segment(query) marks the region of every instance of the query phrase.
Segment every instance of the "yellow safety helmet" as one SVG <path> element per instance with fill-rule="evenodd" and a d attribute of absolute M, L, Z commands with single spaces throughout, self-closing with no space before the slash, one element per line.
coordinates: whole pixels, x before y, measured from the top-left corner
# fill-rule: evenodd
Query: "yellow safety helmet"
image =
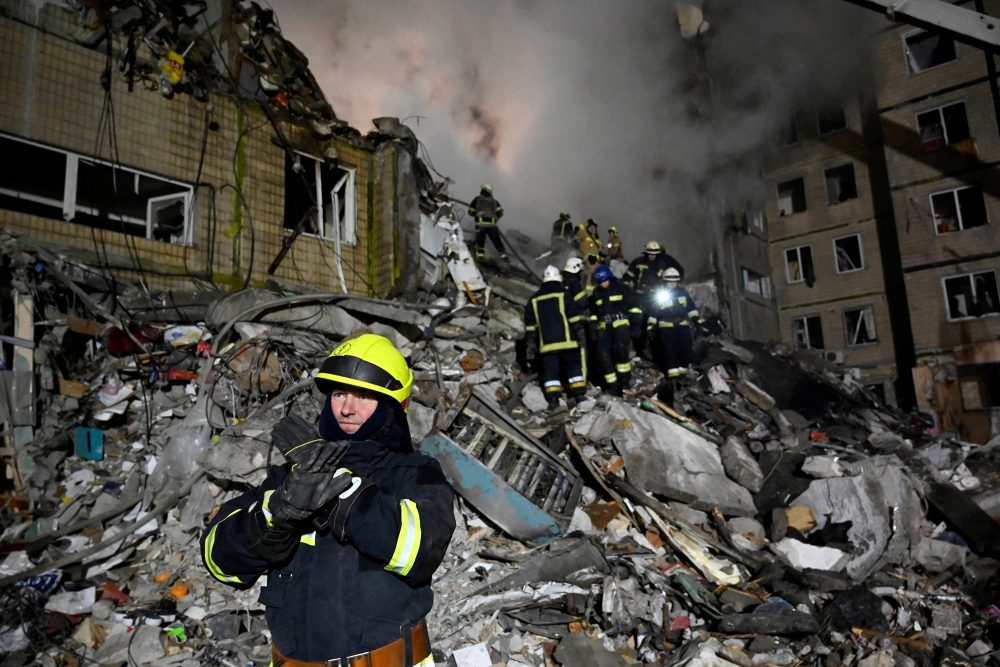
<path fill-rule="evenodd" d="M 493 188 L 491 184 L 485 183 L 481 185 L 481 189 L 482 191 L 487 193 L 492 194 L 493 190 Z"/>
<path fill-rule="evenodd" d="M 615 226 L 611 226 L 609 229 L 610 232 L 614 232 L 616 235 L 618 232 L 617 227 Z"/>
<path fill-rule="evenodd" d="M 657 254 L 662 252 L 662 246 L 658 241 L 652 240 L 645 245 L 644 252 L 650 254 Z"/>
<path fill-rule="evenodd" d="M 406 412 L 413 381 L 413 376 L 403 356 L 390 340 L 377 334 L 367 333 L 344 341 L 323 361 L 315 378 L 317 387 L 324 393 L 332 391 L 336 383 L 382 394 L 391 398 Z"/>

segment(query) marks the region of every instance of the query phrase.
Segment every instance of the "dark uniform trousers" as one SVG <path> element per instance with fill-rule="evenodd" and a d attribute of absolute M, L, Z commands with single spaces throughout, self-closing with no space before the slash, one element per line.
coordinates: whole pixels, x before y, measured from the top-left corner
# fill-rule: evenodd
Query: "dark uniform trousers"
<path fill-rule="evenodd" d="M 604 384 L 610 391 L 617 392 L 629 386 L 631 382 L 631 355 L 632 343 L 628 316 L 624 314 L 606 318 L 597 324 L 597 338 L 595 347 L 596 359 Z"/>
<path fill-rule="evenodd" d="M 583 372 L 581 348 L 577 347 L 541 353 L 543 391 L 548 400 L 557 399 L 562 390 L 563 384 L 562 372 L 566 377 L 567 395 L 574 398 L 584 395 L 586 388 L 586 382 Z"/>
<path fill-rule="evenodd" d="M 495 221 L 481 221 L 477 218 L 476 225 L 475 251 L 477 257 L 483 257 L 485 252 L 485 244 L 488 237 L 502 258 L 506 257 L 505 248 Z"/>

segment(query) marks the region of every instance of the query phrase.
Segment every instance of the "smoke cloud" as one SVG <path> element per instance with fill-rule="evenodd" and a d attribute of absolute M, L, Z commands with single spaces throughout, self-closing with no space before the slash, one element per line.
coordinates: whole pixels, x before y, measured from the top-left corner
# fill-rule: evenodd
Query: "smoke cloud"
<path fill-rule="evenodd" d="M 738 208 L 766 196 L 759 187 L 760 160 L 778 130 L 787 126 L 796 107 L 807 100 L 837 99 L 868 69 L 867 36 L 880 26 L 877 15 L 849 4 L 820 0 L 706 0 L 700 5 L 710 28 L 692 42 L 680 37 L 675 4 L 658 0 L 509 0 L 500 2 L 313 0 L 272 0 L 283 34 L 307 54 L 313 72 L 338 115 L 363 132 L 371 129 L 371 118 L 394 115 L 414 129 L 434 170 L 455 180 L 448 194 L 469 201 L 483 183 L 491 183 L 506 212 L 503 223 L 544 241 L 559 210 L 568 209 L 576 221 L 594 217 L 602 232 L 617 224 L 630 257 L 649 239 L 658 239 L 695 274 L 706 269 L 713 231 L 726 207 Z"/>

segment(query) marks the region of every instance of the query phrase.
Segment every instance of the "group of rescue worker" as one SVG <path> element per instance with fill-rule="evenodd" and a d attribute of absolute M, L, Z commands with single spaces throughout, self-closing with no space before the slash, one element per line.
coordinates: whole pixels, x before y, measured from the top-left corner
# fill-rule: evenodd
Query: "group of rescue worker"
<path fill-rule="evenodd" d="M 553 248 L 575 250 L 561 270 L 552 264 L 545 268 L 542 287 L 530 298 L 525 308 L 526 352 L 529 363 L 537 357 L 544 395 L 552 408 L 557 407 L 564 390 L 571 405 L 585 394 L 588 378 L 616 396 L 633 387 L 632 370 L 633 354 L 650 358 L 665 376 L 656 393 L 661 400 L 672 403 L 676 382 L 687 375 L 692 358 L 693 332 L 701 318 L 694 300 L 682 285 L 684 267 L 654 239 L 645 244 L 644 252 L 630 263 L 620 279 L 608 263 L 622 258 L 621 241 L 616 228 L 611 226 L 606 244 L 600 243 L 596 221 L 591 219 L 573 229 L 569 213 L 562 211 L 553 226 Z M 589 374 L 590 363 L 596 366 L 596 374 Z"/>

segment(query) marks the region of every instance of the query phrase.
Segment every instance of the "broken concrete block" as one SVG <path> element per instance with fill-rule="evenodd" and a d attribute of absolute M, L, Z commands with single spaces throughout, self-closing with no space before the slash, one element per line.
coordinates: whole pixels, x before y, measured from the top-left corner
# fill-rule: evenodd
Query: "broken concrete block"
<path fill-rule="evenodd" d="M 485 643 L 482 643 L 462 648 L 453 652 L 449 659 L 448 663 L 450 667 L 492 667 L 493 663 L 487 647 Z"/>
<path fill-rule="evenodd" d="M 720 449 L 720 455 L 726 472 L 729 477 L 753 493 L 759 492 L 763 484 L 763 474 L 756 460 L 740 439 L 730 435 Z"/>
<path fill-rule="evenodd" d="M 737 382 L 735 386 L 738 392 L 762 411 L 767 412 L 775 407 L 775 399 L 762 389 L 745 378 L 741 378 Z"/>
<path fill-rule="evenodd" d="M 623 456 L 628 477 L 632 483 L 644 490 L 688 503 L 697 509 L 709 511 L 718 506 L 725 514 L 749 516 L 756 513 L 752 497 L 748 491 L 726 477 L 719 450 L 714 444 L 671 420 L 656 414 L 648 413 L 621 402 L 608 403 L 606 414 L 598 415 L 596 411 L 582 416 L 574 428 L 574 432 L 589 437 L 592 429 L 600 433 L 610 433 L 613 444 Z"/>
<path fill-rule="evenodd" d="M 411 435 L 412 441 L 420 441 L 430 433 L 435 427 L 435 422 L 437 415 L 437 410 L 425 406 L 418 402 L 412 401 L 409 405 L 407 415 L 407 419 Z"/>
<path fill-rule="evenodd" d="M 766 533 L 762 524 L 753 518 L 747 517 L 732 517 L 725 522 L 731 533 L 731 536 L 736 547 L 743 551 L 754 552 L 763 548 Z"/>
<path fill-rule="evenodd" d="M 913 557 L 926 571 L 935 573 L 944 571 L 954 566 L 964 567 L 969 552 L 968 548 L 941 540 L 923 537 L 913 550 Z"/>
<path fill-rule="evenodd" d="M 815 478 L 828 478 L 841 477 L 845 475 L 845 470 L 839 458 L 834 456 L 811 456 L 806 458 L 802 465 L 801 470 L 805 474 Z"/>
<path fill-rule="evenodd" d="M 808 544 L 795 539 L 786 537 L 774 545 L 775 549 L 783 555 L 795 567 L 799 569 L 813 569 L 833 571 L 842 571 L 849 557 L 845 552 L 831 547 L 821 547 Z"/>

